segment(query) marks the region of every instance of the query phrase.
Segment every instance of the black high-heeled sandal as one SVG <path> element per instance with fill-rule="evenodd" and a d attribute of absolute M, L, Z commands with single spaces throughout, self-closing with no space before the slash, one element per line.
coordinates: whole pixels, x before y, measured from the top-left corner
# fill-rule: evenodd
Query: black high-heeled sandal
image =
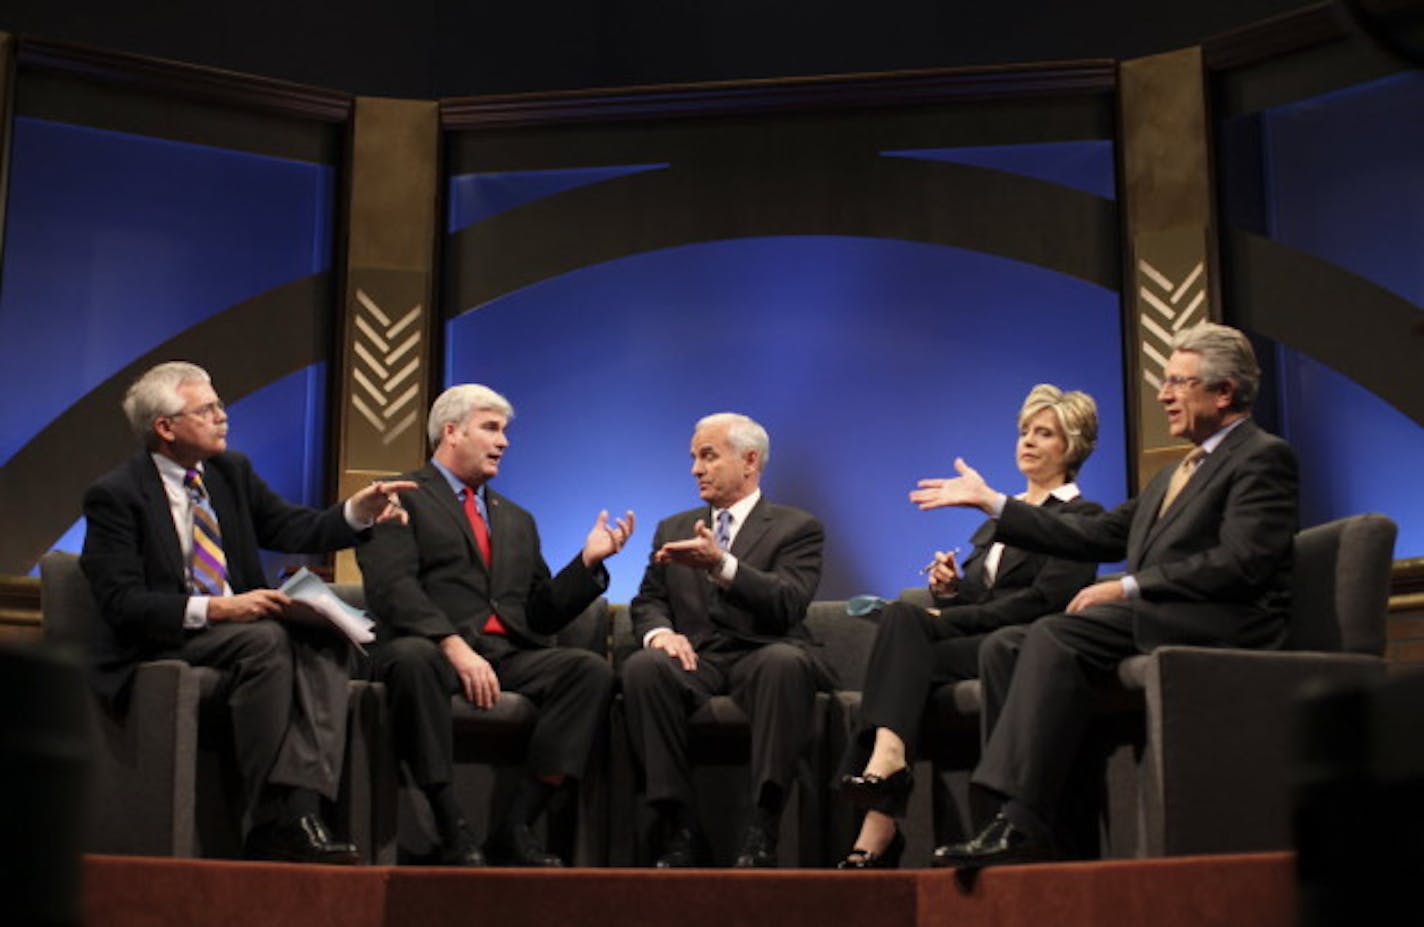
<path fill-rule="evenodd" d="M 891 841 L 880 854 L 873 854 L 861 848 L 853 848 L 847 856 L 837 863 L 837 870 L 898 869 L 905 846 L 905 837 L 897 826 Z"/>
<path fill-rule="evenodd" d="M 860 809 L 878 811 L 892 817 L 902 817 L 907 807 L 909 796 L 913 788 L 913 772 L 907 765 L 889 776 L 870 774 L 842 776 L 840 785 L 850 802 Z"/>

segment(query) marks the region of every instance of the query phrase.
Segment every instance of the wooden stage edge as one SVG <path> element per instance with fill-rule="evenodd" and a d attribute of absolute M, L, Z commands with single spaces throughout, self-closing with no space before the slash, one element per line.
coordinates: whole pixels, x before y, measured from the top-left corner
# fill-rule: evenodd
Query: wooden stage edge
<path fill-rule="evenodd" d="M 331 867 L 105 856 L 84 858 L 84 924 L 88 927 L 155 927 L 169 924 L 262 927 L 436 927 L 489 924 L 498 927 L 802 927 L 910 927 L 1074 927 L 1151 924 L 1155 927 L 1292 927 L 1298 922 L 1294 854 L 1270 853 L 1010 867 L 982 871 L 975 880 L 950 870 L 906 870 L 882 873 L 839 873 L 828 869 L 779 871 L 582 869 L 543 871 L 502 869 L 458 870 L 411 867 Z"/>

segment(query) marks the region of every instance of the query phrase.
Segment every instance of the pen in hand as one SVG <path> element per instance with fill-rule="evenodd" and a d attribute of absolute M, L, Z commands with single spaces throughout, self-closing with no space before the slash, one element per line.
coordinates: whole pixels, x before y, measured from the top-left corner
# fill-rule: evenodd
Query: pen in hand
<path fill-rule="evenodd" d="M 956 574 L 958 571 L 958 567 L 955 559 L 960 552 L 961 548 L 956 547 L 947 552 L 947 558 L 954 563 L 954 567 Z M 939 562 L 938 558 L 918 569 L 919 574 L 923 575 L 929 573 Z"/>

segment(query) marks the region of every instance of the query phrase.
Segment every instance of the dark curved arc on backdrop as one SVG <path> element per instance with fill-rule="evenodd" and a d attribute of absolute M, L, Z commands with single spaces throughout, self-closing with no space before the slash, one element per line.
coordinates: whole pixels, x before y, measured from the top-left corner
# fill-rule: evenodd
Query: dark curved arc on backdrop
<path fill-rule="evenodd" d="M 329 301 L 331 274 L 323 272 L 286 284 L 239 303 L 182 332 L 134 360 L 74 403 L 23 446 L 0 470 L 0 511 L 5 513 L 6 530 L 0 533 L 0 574 L 26 574 L 48 548 L 79 517 L 83 492 L 92 482 L 136 450 L 136 443 L 119 408 L 128 386 L 147 368 L 167 360 L 187 359 L 206 367 L 224 398 L 230 403 L 328 356 L 330 338 L 313 306 Z"/>
<path fill-rule="evenodd" d="M 1419 306 L 1385 288 L 1328 261 L 1241 229 L 1226 229 L 1222 235 L 1223 256 L 1229 269 L 1225 280 L 1230 320 L 1310 356 L 1374 393 L 1424 427 L 1424 392 L 1419 389 L 1419 366 L 1424 357 L 1424 313 Z"/>
<path fill-rule="evenodd" d="M 817 163 L 815 171 L 787 162 L 737 164 L 736 160 L 690 168 L 675 166 L 578 188 L 525 205 L 463 229 L 448 238 L 443 312 L 448 319 L 531 284 L 585 267 L 674 246 L 738 238 L 801 235 L 832 235 L 895 239 L 950 245 L 1025 262 L 1116 290 L 1120 287 L 1119 220 L 1114 201 L 1034 178 L 961 164 L 886 157 L 860 157 Z"/>

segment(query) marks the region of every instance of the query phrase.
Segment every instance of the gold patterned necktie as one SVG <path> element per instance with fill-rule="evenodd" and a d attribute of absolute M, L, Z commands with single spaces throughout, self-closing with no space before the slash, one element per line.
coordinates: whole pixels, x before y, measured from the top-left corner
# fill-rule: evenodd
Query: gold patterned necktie
<path fill-rule="evenodd" d="M 1173 473 L 1159 509 L 1159 518 L 1164 514 L 1175 500 L 1192 476 L 1205 455 L 1205 451 L 1199 446 L 1193 448 L 1183 459 Z"/>
<path fill-rule="evenodd" d="M 190 591 L 199 595 L 219 596 L 225 593 L 227 573 L 220 528 L 210 506 L 201 474 L 194 468 L 185 472 L 184 485 L 189 492 L 193 518 L 192 550 L 190 560 Z"/>

